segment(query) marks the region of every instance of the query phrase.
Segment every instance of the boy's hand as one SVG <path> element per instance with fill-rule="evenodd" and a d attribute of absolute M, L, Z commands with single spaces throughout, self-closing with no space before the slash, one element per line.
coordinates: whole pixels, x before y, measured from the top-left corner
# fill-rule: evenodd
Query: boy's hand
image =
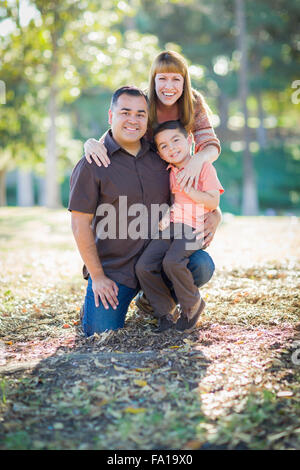
<path fill-rule="evenodd" d="M 170 212 L 168 211 L 162 218 L 160 222 L 159 223 L 159 230 L 162 231 L 166 229 L 170 224 Z"/>

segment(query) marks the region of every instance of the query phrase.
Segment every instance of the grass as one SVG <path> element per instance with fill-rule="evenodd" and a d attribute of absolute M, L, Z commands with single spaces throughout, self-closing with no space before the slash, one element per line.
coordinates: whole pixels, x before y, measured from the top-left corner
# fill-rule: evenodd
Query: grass
<path fill-rule="evenodd" d="M 1 208 L 0 213 L 0 266 L 3 274 L 0 281 L 0 449 L 199 449 L 203 448 L 299 449 L 299 366 L 293 358 L 297 357 L 297 343 L 299 339 L 299 296 L 300 222 L 295 217 L 249 218 L 226 216 L 209 251 L 217 267 L 214 277 L 201 291 L 207 305 L 199 329 L 190 334 L 180 334 L 175 331 L 155 334 L 155 320 L 138 314 L 134 301 L 130 304 L 125 329 L 85 339 L 81 331 L 78 319 L 86 284 L 81 277 L 82 264 L 72 237 L 68 212 L 41 209 Z"/>

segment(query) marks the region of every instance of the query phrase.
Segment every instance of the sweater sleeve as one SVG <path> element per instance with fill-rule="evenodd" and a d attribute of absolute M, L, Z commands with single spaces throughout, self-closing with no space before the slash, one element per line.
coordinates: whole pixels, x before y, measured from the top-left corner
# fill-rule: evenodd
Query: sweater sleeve
<path fill-rule="evenodd" d="M 212 126 L 209 118 L 208 113 L 202 101 L 200 94 L 196 92 L 194 95 L 195 99 L 194 110 L 195 115 L 194 119 L 194 123 L 192 131 L 194 137 L 195 145 L 195 153 L 199 152 L 209 145 L 215 145 L 218 149 L 219 155 L 221 151 L 221 147 L 220 142 L 216 135 Z"/>

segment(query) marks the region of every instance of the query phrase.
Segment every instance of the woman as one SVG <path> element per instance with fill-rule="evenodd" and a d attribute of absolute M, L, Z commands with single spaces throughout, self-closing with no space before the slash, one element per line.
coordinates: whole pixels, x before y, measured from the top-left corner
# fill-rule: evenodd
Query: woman
<path fill-rule="evenodd" d="M 181 189 L 185 188 L 188 190 L 199 177 L 204 162 L 208 161 L 212 163 L 217 159 L 220 153 L 220 143 L 210 123 L 208 116 L 209 109 L 202 95 L 191 87 L 191 82 L 187 63 L 181 55 L 173 51 L 164 51 L 157 56 L 152 65 L 150 73 L 148 96 L 150 104 L 149 115 L 149 128 L 146 137 L 152 139 L 152 131 L 157 125 L 170 120 L 180 120 L 188 132 L 192 133 L 195 146 L 194 154 L 187 165 L 177 176 Z M 202 250 L 198 250 L 191 257 L 188 267 L 192 272 L 196 284 L 200 287 L 210 280 L 214 270 L 214 263 L 208 254 Z M 84 145 L 86 159 L 91 163 L 93 158 L 97 165 L 107 167 L 110 163 L 104 144 L 104 134 L 99 141 L 89 138 Z M 204 220 L 204 244 L 203 248 L 207 248 L 211 242 L 221 218 L 220 209 L 206 214 Z M 140 296 L 137 302 L 139 309 L 150 312 L 151 308 L 144 297 Z"/>

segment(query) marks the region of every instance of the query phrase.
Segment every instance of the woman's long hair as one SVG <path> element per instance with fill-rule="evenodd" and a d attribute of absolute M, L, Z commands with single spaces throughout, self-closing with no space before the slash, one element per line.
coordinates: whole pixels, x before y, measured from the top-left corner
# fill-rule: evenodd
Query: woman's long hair
<path fill-rule="evenodd" d="M 155 89 L 155 77 L 157 73 L 178 73 L 182 75 L 184 79 L 183 92 L 181 96 L 178 100 L 179 110 L 179 118 L 188 133 L 192 130 L 194 121 L 194 106 L 196 102 L 200 102 L 201 107 L 203 111 L 208 108 L 202 95 L 197 91 L 192 89 L 190 77 L 186 60 L 178 53 L 174 51 L 162 51 L 154 60 L 151 67 L 149 82 L 148 95 L 150 103 L 149 116 L 150 126 L 154 128 L 157 124 L 157 102 L 158 98 Z"/>

